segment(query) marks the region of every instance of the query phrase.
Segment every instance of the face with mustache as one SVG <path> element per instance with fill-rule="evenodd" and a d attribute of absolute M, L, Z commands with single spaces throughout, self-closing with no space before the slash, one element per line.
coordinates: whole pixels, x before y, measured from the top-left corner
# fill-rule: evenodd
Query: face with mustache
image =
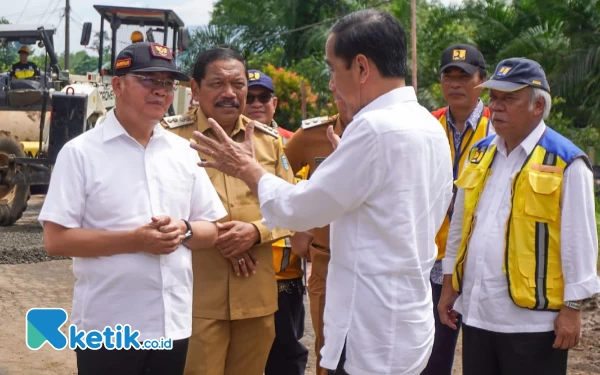
<path fill-rule="evenodd" d="M 246 70 L 242 62 L 234 59 L 226 59 L 222 60 L 217 60 L 207 65 L 204 77 L 201 82 L 192 81 L 192 91 L 194 99 L 198 102 L 202 111 L 208 118 L 212 117 L 222 126 L 226 128 L 233 128 L 239 117 L 243 112 L 245 107 L 248 88 Z"/>
<path fill-rule="evenodd" d="M 485 80 L 481 78 L 478 70 L 472 75 L 457 67 L 449 67 L 442 72 L 441 77 L 441 83 L 442 93 L 445 101 L 451 108 L 462 109 L 468 109 L 476 105 L 482 90 L 481 88 L 474 88 Z"/>
<path fill-rule="evenodd" d="M 168 111 L 169 106 L 173 103 L 174 93 L 172 90 L 167 91 L 162 84 L 153 84 L 151 79 L 160 80 L 174 80 L 172 73 L 145 73 L 131 73 L 136 75 L 115 76 L 113 79 L 113 89 L 116 99 L 116 105 L 122 108 L 127 108 L 127 111 L 120 113 L 121 116 L 136 117 L 133 121 L 136 122 L 154 124 L 162 119 Z"/>

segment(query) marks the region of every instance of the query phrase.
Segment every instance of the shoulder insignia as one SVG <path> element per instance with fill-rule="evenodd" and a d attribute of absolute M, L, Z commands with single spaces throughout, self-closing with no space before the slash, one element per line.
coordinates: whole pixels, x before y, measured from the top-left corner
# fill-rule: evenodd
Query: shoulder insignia
<path fill-rule="evenodd" d="M 302 129 L 307 129 L 322 125 L 329 125 L 335 122 L 336 117 L 325 116 L 321 116 L 323 117 L 319 117 L 303 120 L 301 125 Z"/>
<path fill-rule="evenodd" d="M 185 114 L 183 115 L 179 115 L 164 117 L 161 123 L 163 127 L 172 129 L 186 125 L 192 124 L 196 122 L 196 116 L 192 114 Z"/>
<path fill-rule="evenodd" d="M 257 121 L 255 121 L 255 129 L 260 130 L 276 138 L 280 137 L 279 136 L 279 134 L 277 130 L 271 127 L 261 123 Z"/>

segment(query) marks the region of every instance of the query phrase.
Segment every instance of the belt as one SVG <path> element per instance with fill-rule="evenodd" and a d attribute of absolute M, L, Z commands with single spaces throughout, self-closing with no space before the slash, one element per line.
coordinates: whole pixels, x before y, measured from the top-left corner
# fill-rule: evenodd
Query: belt
<path fill-rule="evenodd" d="M 302 278 L 297 278 L 293 279 L 277 280 L 278 288 L 278 292 L 280 293 L 284 292 L 290 294 L 296 294 L 296 293 L 301 295 L 305 294 L 305 288 L 302 281 Z"/>

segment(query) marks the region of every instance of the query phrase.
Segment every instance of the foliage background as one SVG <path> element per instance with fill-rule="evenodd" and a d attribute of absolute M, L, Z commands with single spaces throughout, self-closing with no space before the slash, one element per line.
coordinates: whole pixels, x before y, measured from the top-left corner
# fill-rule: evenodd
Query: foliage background
<path fill-rule="evenodd" d="M 527 57 L 537 61 L 544 67 L 551 85 L 554 100 L 551 118 L 548 123 L 586 150 L 590 147 L 600 148 L 600 124 L 595 114 L 600 108 L 600 0 L 465 0 L 459 5 L 445 6 L 437 0 L 417 0 L 418 76 L 418 96 L 421 103 L 432 110 L 444 105 L 439 84 L 439 57 L 444 48 L 455 43 L 471 43 L 481 50 L 486 60 L 488 77 L 502 59 L 517 56 Z M 275 119 L 283 126 L 294 131 L 300 124 L 302 115 L 298 99 L 300 82 L 304 81 L 307 88 L 307 117 L 336 113 L 328 86 L 328 74 L 324 59 L 324 47 L 328 30 L 337 19 L 355 10 L 369 8 L 386 10 L 398 18 L 404 26 L 410 42 L 410 0 L 216 0 L 210 24 L 192 31 L 190 50 L 179 55 L 178 61 L 183 70 L 190 72 L 197 53 L 217 45 L 227 45 L 240 51 L 248 61 L 248 66 L 273 74 L 281 104 Z M 84 74 L 97 68 L 97 59 L 84 52 L 78 52 L 70 57 L 72 73 Z M 0 47 L 0 69 L 5 70 L 17 59 L 16 46 Z M 43 57 L 33 56 L 33 60 L 43 65 Z M 413 72 L 409 72 L 407 83 L 411 84 Z M 95 35 L 94 45 L 98 45 L 99 35 Z"/>

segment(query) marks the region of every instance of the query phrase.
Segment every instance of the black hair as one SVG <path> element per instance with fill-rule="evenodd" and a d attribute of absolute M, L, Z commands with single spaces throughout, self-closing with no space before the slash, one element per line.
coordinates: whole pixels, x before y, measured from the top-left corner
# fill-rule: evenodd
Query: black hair
<path fill-rule="evenodd" d="M 219 46 L 203 52 L 197 57 L 194 66 L 192 76 L 195 81 L 199 84 L 205 76 L 207 66 L 215 61 L 233 59 L 239 61 L 244 65 L 246 77 L 248 74 L 246 62 L 242 55 L 228 47 L 223 47 Z"/>
<path fill-rule="evenodd" d="M 407 74 L 407 56 L 406 35 L 404 29 L 398 20 L 388 13 L 381 11 L 369 9 L 351 13 L 341 19 L 332 27 L 331 32 L 335 37 L 334 52 L 336 56 L 345 60 L 349 69 L 353 60 L 358 54 L 362 54 L 373 61 L 382 76 L 387 77 L 404 78 Z"/>

